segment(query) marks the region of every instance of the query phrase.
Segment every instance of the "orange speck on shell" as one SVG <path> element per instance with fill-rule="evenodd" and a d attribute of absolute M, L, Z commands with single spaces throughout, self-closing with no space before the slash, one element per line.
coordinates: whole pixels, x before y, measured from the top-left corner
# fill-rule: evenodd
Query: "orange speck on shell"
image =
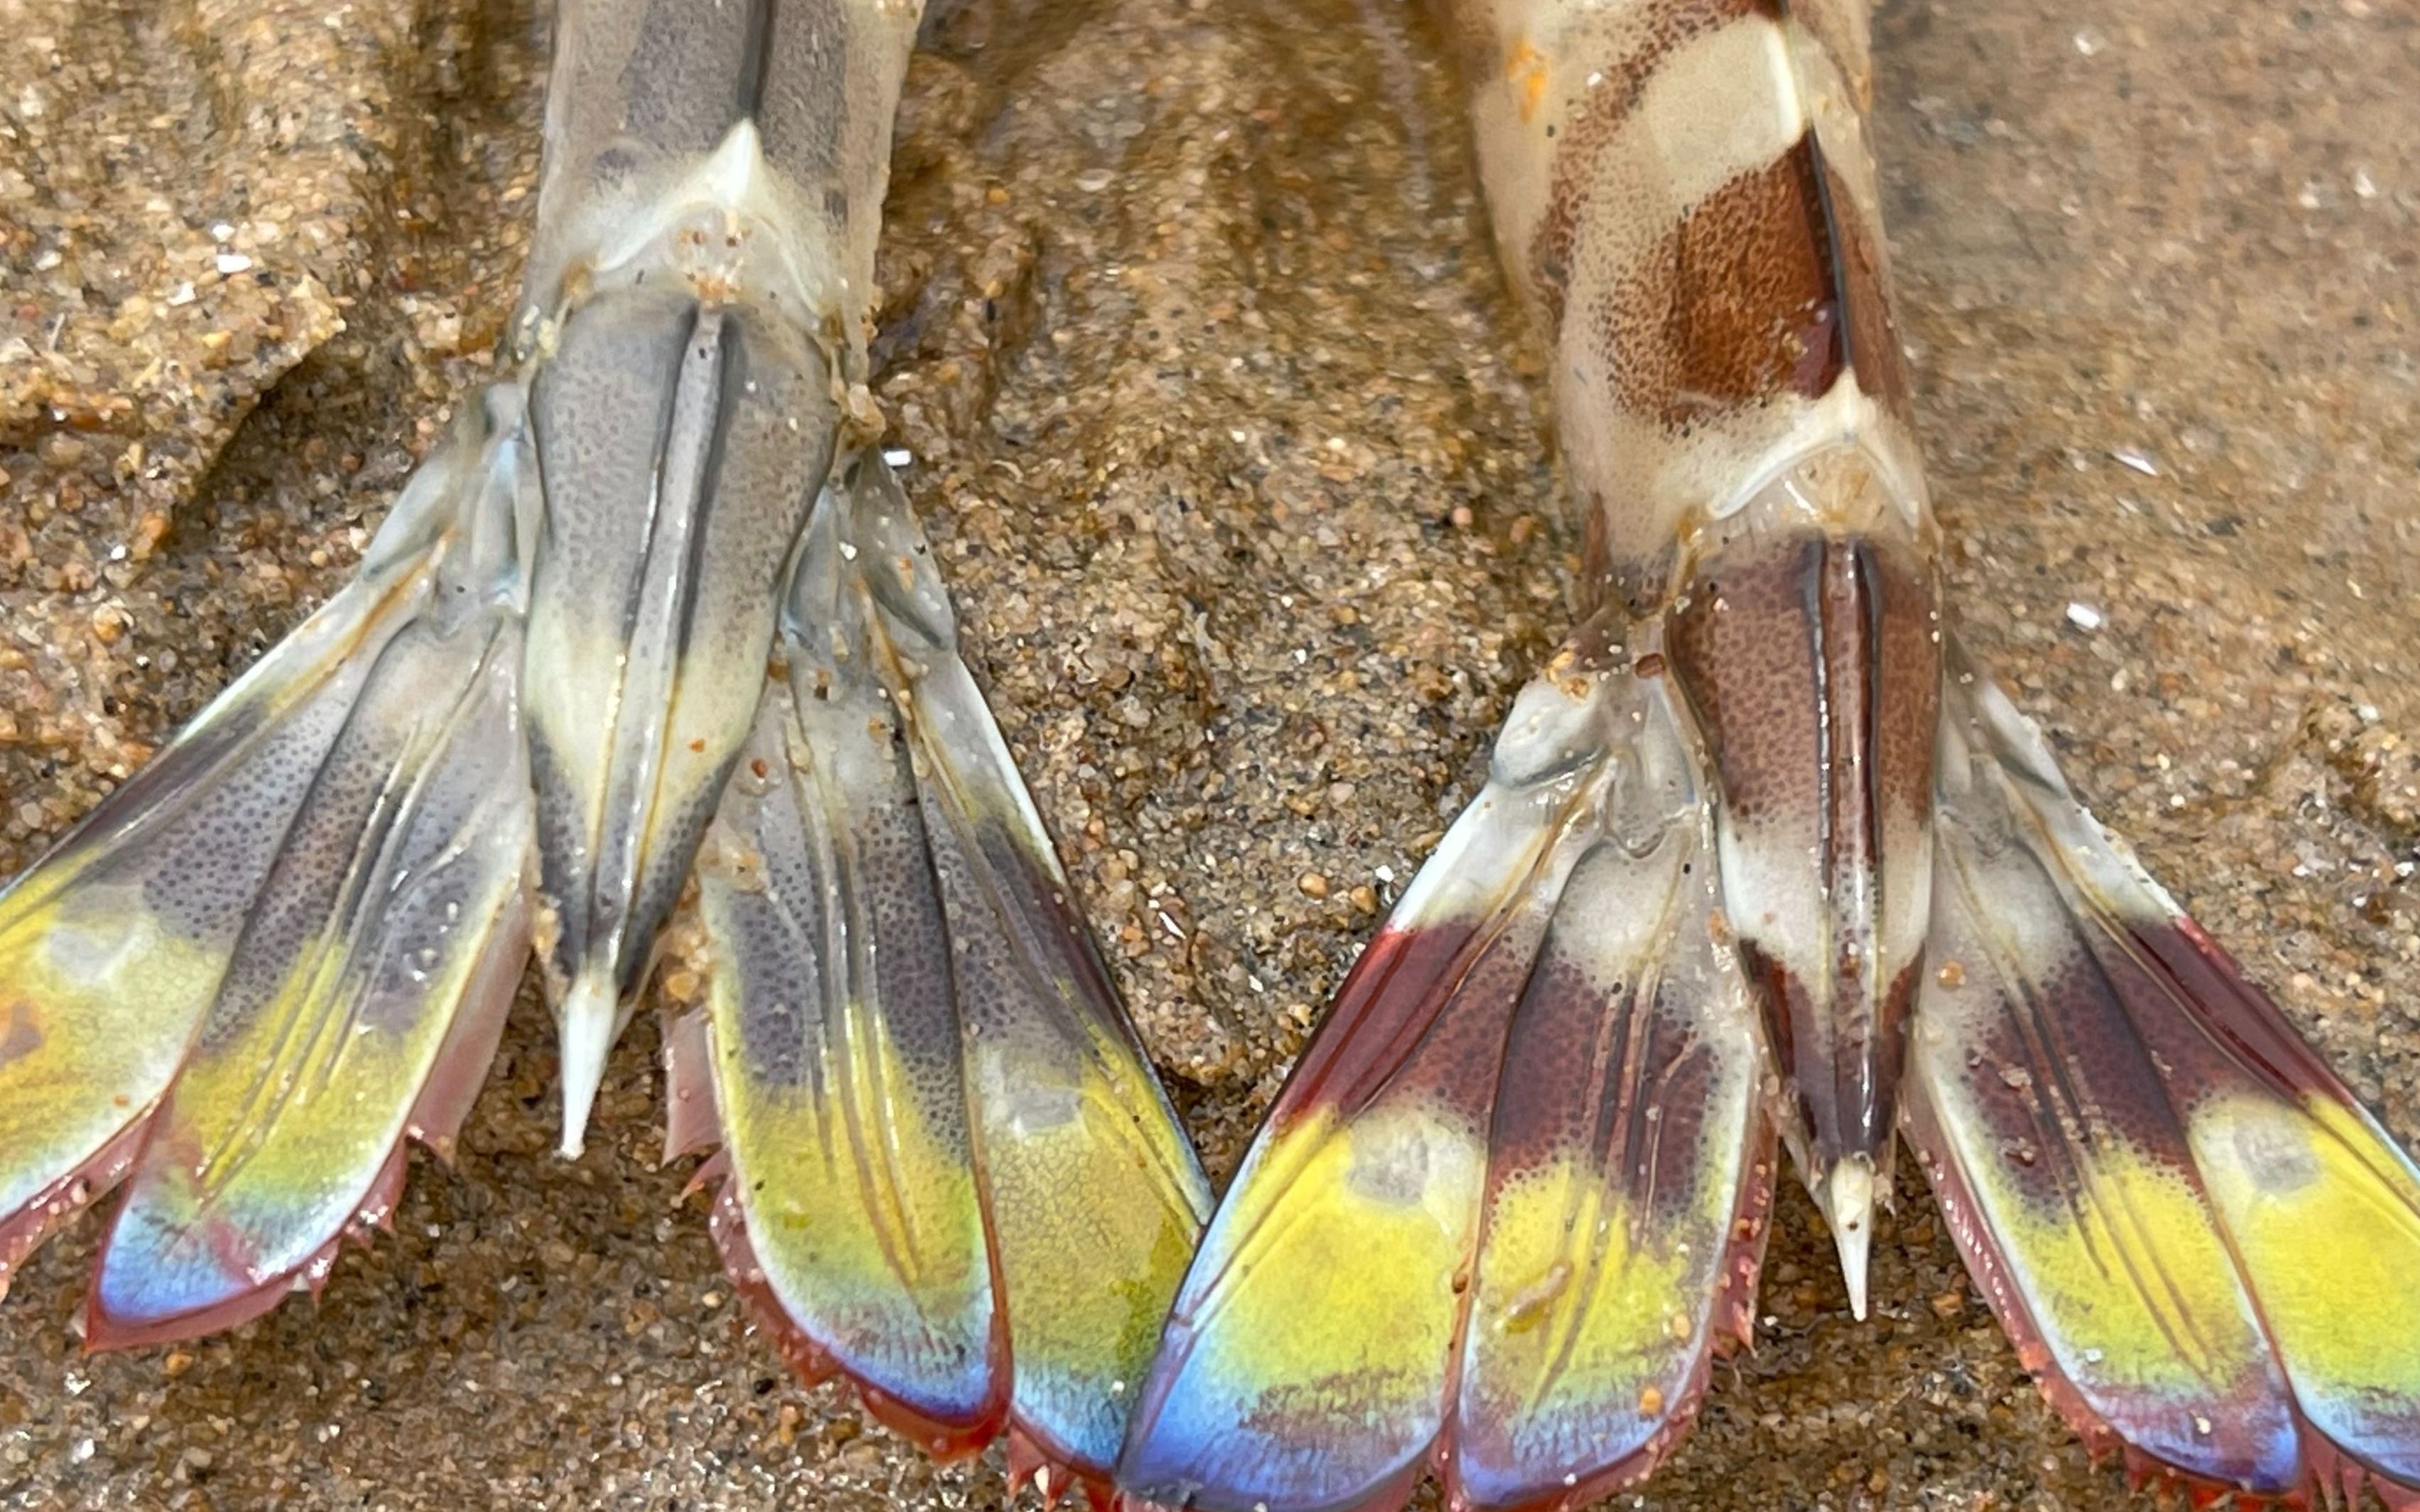
<path fill-rule="evenodd" d="M 1544 100 L 1548 83 L 1548 65 L 1545 56 L 1530 42 L 1525 39 L 1514 48 L 1508 61 L 1506 76 L 1508 81 L 1518 85 L 1521 91 L 1520 115 L 1525 124 L 1532 119 Z"/>

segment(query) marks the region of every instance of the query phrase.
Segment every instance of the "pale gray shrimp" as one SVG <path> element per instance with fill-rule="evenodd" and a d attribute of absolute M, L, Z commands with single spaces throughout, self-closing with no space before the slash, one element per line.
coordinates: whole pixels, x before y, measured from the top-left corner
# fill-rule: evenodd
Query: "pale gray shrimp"
<path fill-rule="evenodd" d="M 123 1184 L 90 1295 L 89 1344 L 145 1344 L 234 1324 L 323 1279 L 340 1245 L 392 1210 L 411 1137 L 444 1152 L 482 1078 L 533 945 L 562 1029 L 565 1151 L 576 1156 L 602 1068 L 692 874 L 707 962 L 706 1005 L 671 1035 L 673 1147 L 713 1149 L 714 1231 L 738 1284 L 803 1373 L 852 1376 L 875 1414 L 939 1454 L 966 1453 L 1006 1431 L 1017 1472 L 1099 1481 L 1208 1198 L 1200 1172 L 1088 939 L 1047 837 L 962 660 L 949 604 L 906 498 L 877 451 L 866 346 L 893 115 L 922 8 L 916 0 L 571 0 L 559 16 L 535 244 L 497 382 L 405 488 L 351 584 L 265 658 L 0 901 L 0 1276 L 84 1202 Z"/>

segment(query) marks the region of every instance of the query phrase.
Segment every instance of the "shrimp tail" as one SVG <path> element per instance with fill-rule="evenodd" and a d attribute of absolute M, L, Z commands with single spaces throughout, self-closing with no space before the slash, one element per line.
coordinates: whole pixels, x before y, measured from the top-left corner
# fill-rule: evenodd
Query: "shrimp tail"
<path fill-rule="evenodd" d="M 341 1241 L 385 1223 L 400 1192 L 408 1138 L 445 1153 L 493 1055 L 526 951 L 532 800 L 516 707 L 534 479 L 520 389 L 489 390 L 409 484 L 349 584 L 241 678 L 0 900 L 0 1279 L 76 1209 L 115 1185 L 126 1187 L 101 1248 L 85 1325 L 91 1348 L 139 1345 L 214 1331 L 264 1313 L 291 1289 L 322 1284 Z"/>
<path fill-rule="evenodd" d="M 795 562 L 771 680 L 700 856 L 700 907 L 711 963 L 706 1007 L 674 1030 L 672 1150 L 716 1147 L 699 1180 L 716 1186 L 712 1227 L 731 1271 L 801 1375 L 853 1380 L 875 1415 L 939 1456 L 965 1454 L 1007 1432 L 1013 1470 L 1050 1494 L 1076 1484 L 1099 1504 L 1125 1416 L 1210 1200 L 1202 1176 L 1081 923 L 1055 853 L 957 647 L 953 612 L 903 492 L 871 448 L 846 462 L 818 500 Z"/>
<path fill-rule="evenodd" d="M 1496 747 L 1488 785 L 1456 821 L 1342 987 L 1225 1196 L 1178 1298 L 1124 1449 L 1119 1479 L 1137 1502 L 1233 1512 L 1378 1512 L 1402 1504 L 1425 1465 L 1435 1464 L 1453 1507 L 1500 1509 L 1575 1505 L 1641 1480 L 1686 1429 L 1719 1347 L 1746 1340 L 1776 1160 L 1754 1003 L 1722 916 L 1700 765 L 1661 656 L 1635 656 L 1585 630 L 1521 696 Z"/>
<path fill-rule="evenodd" d="M 2096 1450 L 2122 1450 L 2138 1474 L 2170 1475 L 2262 1499 L 2358 1497 L 2365 1481 L 2398 1509 L 2420 1503 L 2420 1170 L 2231 961 L 2077 802 L 2039 734 L 1987 679 L 1954 661 L 1941 726 L 1931 925 L 1908 1077 L 1907 1129 L 1969 1268 L 2048 1397 Z"/>

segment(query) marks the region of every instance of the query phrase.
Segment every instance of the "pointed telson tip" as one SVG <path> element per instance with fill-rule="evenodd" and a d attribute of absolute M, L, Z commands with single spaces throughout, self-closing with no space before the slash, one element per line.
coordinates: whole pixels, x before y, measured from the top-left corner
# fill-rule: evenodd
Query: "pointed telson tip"
<path fill-rule="evenodd" d="M 1868 1265 L 1873 1225 L 1875 1185 L 1873 1166 L 1869 1158 L 1860 1153 L 1836 1163 L 1817 1196 L 1836 1242 L 1853 1316 L 1861 1322 L 1868 1315 Z"/>
<path fill-rule="evenodd" d="M 584 1134 L 615 1035 L 619 998 L 605 972 L 593 968 L 581 974 L 562 1006 L 558 1026 L 561 1066 L 563 1121 L 561 1154 L 567 1159 L 579 1159 L 584 1150 Z"/>

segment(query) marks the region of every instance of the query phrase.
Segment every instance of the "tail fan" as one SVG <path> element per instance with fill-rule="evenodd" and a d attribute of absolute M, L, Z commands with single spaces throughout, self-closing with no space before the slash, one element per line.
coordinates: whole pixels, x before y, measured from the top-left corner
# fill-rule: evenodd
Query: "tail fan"
<path fill-rule="evenodd" d="M 128 1185 L 99 1259 L 86 1330 L 96 1349 L 188 1336 L 257 1317 L 294 1287 L 322 1282 L 340 1239 L 385 1218 L 400 1188 L 407 1135 L 444 1151 L 488 1067 L 527 948 L 521 892 L 530 842 L 529 786 L 515 710 L 523 547 L 535 507 L 518 390 L 499 387 L 407 486 L 351 583 L 237 683 L 0 901 L 0 1280 L 52 1227 L 111 1185 Z"/>
<path fill-rule="evenodd" d="M 700 857 L 700 903 L 713 965 L 707 1008 L 674 1031 L 674 1150 L 721 1145 L 699 1179 L 720 1180 L 713 1225 L 731 1269 L 804 1375 L 849 1375 L 877 1417 L 940 1455 L 969 1452 L 1007 1431 L 1013 1469 L 1053 1491 L 1070 1476 L 1100 1502 L 1125 1417 L 1209 1203 L 1206 1185 L 1077 915 L 1048 840 L 963 661 L 947 599 L 901 491 L 871 451 L 849 461 L 817 503 L 799 549 L 772 682 Z"/>
<path fill-rule="evenodd" d="M 1119 1483 L 1137 1501 L 1232 1512 L 1324 1512 L 1398 1506 L 1433 1459 L 1455 1506 L 1495 1509 L 1573 1504 L 1643 1477 L 1694 1412 L 1720 1334 L 1745 1340 L 1774 1174 L 1755 1012 L 1721 920 L 1707 807 L 1666 679 L 1601 647 L 1568 651 L 1523 694 L 1496 749 L 1489 785 L 1458 820 L 1342 987 L 1219 1208 L 1172 1312 L 1119 1463 Z"/>
<path fill-rule="evenodd" d="M 1989 682 L 1962 671 L 1945 694 L 1931 934 L 1915 1039 L 1908 1129 L 1968 1264 L 2048 1396 L 2097 1450 L 2122 1448 L 2137 1474 L 2166 1473 L 2265 1498 L 2357 1496 L 2366 1481 L 2397 1508 L 2420 1505 L 2420 1173 L 2229 959 L 2083 810 L 2038 734 Z"/>

